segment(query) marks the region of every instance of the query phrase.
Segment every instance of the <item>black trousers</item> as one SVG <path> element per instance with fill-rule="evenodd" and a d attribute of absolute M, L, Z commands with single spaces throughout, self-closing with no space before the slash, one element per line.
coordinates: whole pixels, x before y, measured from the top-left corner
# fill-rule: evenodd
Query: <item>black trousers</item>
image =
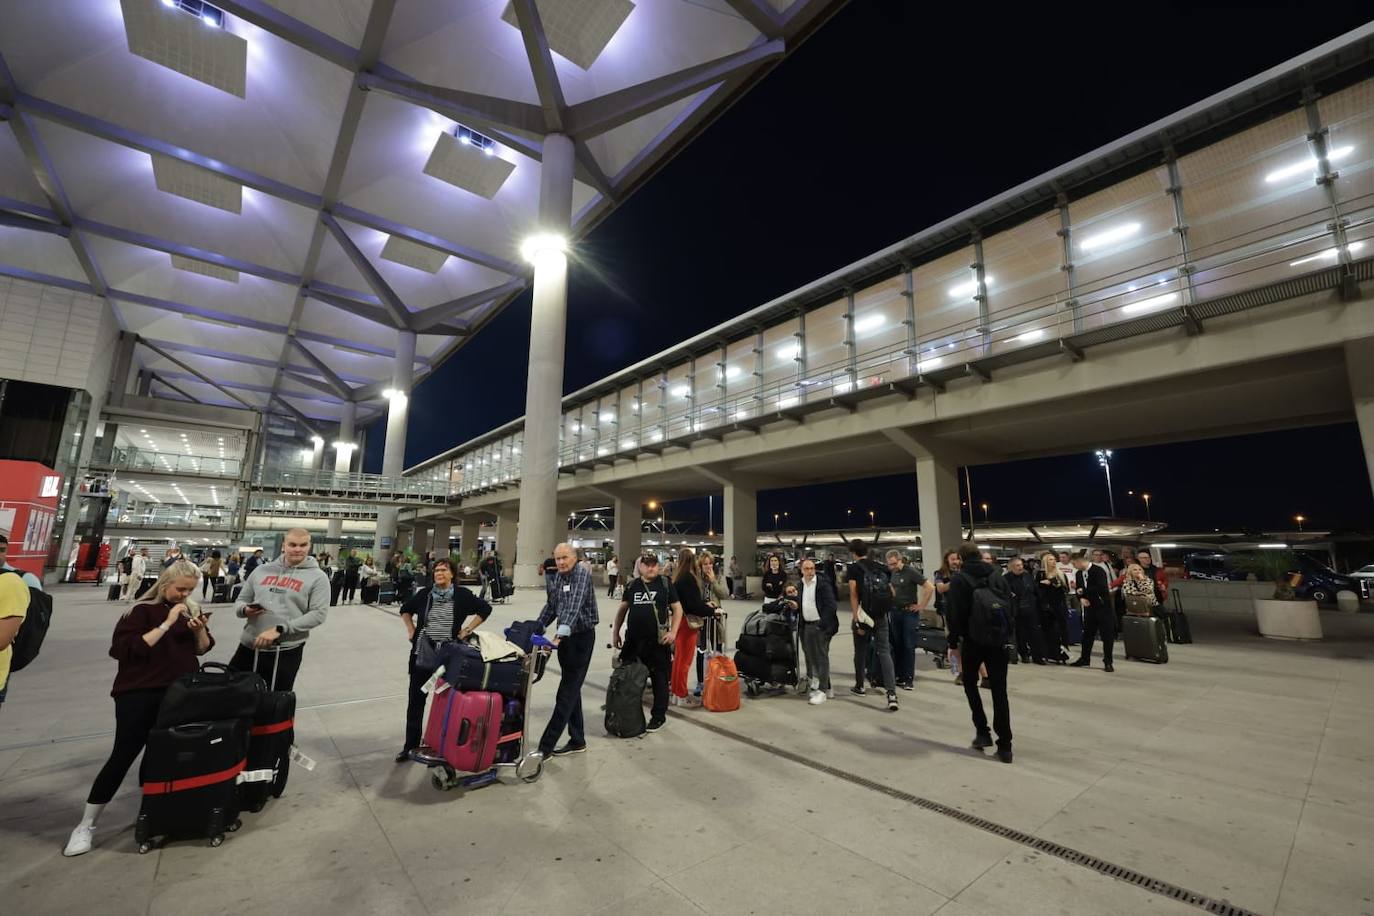
<path fill-rule="evenodd" d="M 356 571 L 345 575 L 343 598 L 344 602 L 352 602 L 355 598 L 355 594 L 359 584 L 359 577 Z"/>
<path fill-rule="evenodd" d="M 1008 661 L 1006 650 L 1002 647 L 990 648 L 976 644 L 970 640 L 964 640 L 960 644 L 962 666 L 965 673 L 963 684 L 975 727 L 980 732 L 988 730 L 988 722 L 980 693 L 979 681 L 976 675 L 980 665 L 985 666 L 993 703 L 993 729 L 996 734 L 996 743 L 999 748 L 1011 748 L 1012 734 L 1007 687 Z"/>
<path fill-rule="evenodd" d="M 595 630 L 588 630 L 561 638 L 556 651 L 561 671 L 560 682 L 556 694 L 554 712 L 539 742 L 538 749 L 547 755 L 552 751 L 566 728 L 571 742 L 575 744 L 585 744 L 585 735 L 582 705 L 582 688 L 595 646 Z"/>
<path fill-rule="evenodd" d="M 117 792 L 129 769 L 145 748 L 149 732 L 155 727 L 158 712 L 166 687 L 124 692 L 114 698 L 116 725 L 113 748 L 106 762 L 98 774 L 87 798 L 87 804 L 107 804 Z M 144 768 L 140 765 L 140 784 Z"/>
<path fill-rule="evenodd" d="M 1033 608 L 1028 611 L 1018 613 L 1015 622 L 1015 633 L 1018 653 L 1022 658 L 1029 657 L 1040 662 L 1046 658 L 1045 641 L 1038 609 Z"/>
<path fill-rule="evenodd" d="M 432 675 L 432 672 L 416 671 L 413 664 L 414 656 L 413 650 L 408 656 L 409 661 L 408 665 L 409 683 L 406 717 L 406 727 L 404 749 L 409 750 L 420 746 L 422 737 L 427 695 L 422 688 Z"/>
<path fill-rule="evenodd" d="M 1061 603 L 1057 606 L 1047 603 L 1041 605 L 1041 616 L 1042 634 L 1047 651 L 1069 647 L 1068 613 L 1066 607 Z"/>
<path fill-rule="evenodd" d="M 621 652 L 622 664 L 637 660 L 648 668 L 653 690 L 652 719 L 665 720 L 669 702 L 669 687 L 672 663 L 672 647 L 658 643 L 657 627 L 652 632 L 645 634 L 627 632 L 626 639 Z"/>
<path fill-rule="evenodd" d="M 608 588 L 607 597 L 613 597 L 618 579 L 618 575 L 608 575 Z"/>
<path fill-rule="evenodd" d="M 280 691 L 294 691 L 294 683 L 301 665 L 304 649 L 303 645 L 298 648 L 281 650 L 279 662 L 277 658 L 278 649 L 272 648 L 258 652 L 256 671 L 271 688 L 273 684 L 273 669 L 276 664 L 276 673 L 275 690 Z M 245 671 L 254 671 L 254 650 L 240 644 L 229 662 L 229 667 L 236 670 Z"/>
<path fill-rule="evenodd" d="M 1093 642 L 1100 634 L 1104 662 L 1113 662 L 1113 646 L 1116 633 L 1116 619 L 1113 607 L 1106 607 L 1100 610 L 1090 606 L 1084 609 L 1082 650 L 1080 658 L 1091 661 Z"/>
<path fill-rule="evenodd" d="M 339 602 L 340 596 L 343 590 L 343 579 L 335 579 L 331 581 L 330 590 L 330 607 L 337 606 Z"/>

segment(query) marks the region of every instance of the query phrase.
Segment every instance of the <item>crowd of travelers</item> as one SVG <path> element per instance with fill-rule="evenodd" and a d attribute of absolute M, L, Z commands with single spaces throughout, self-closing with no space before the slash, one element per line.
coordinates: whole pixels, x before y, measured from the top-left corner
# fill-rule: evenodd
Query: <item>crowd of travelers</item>
<path fill-rule="evenodd" d="M 798 682 L 812 706 L 834 698 L 829 645 L 845 619 L 852 634 L 856 698 L 877 689 L 891 712 L 899 710 L 898 691 L 915 689 L 917 653 L 933 630 L 943 636 L 942 655 L 966 695 L 975 731 L 972 748 L 995 748 L 999 760 L 1013 760 L 1007 674 L 1010 663 L 1090 666 L 1098 643 L 1105 672 L 1113 672 L 1113 649 L 1123 614 L 1167 618 L 1168 578 L 1146 549 L 1131 558 L 1114 558 L 1101 551 L 1010 557 L 1005 566 L 970 542 L 944 552 L 938 567 L 928 578 L 898 550 L 881 551 L 851 540 L 849 563 L 808 555 L 789 567 L 778 553 L 764 558 L 761 611 L 792 620 L 806 667 Z M 230 612 L 244 623 L 228 668 L 272 677 L 276 690 L 292 691 L 310 635 L 340 600 L 349 604 L 380 575 L 371 558 L 351 549 L 338 561 L 327 552 L 311 555 L 309 532 L 294 528 L 285 534 L 280 558 L 212 552 L 197 565 L 173 547 L 156 570 L 143 549 L 122 560 L 120 589 L 136 597 L 116 623 L 109 653 L 118 665 L 114 681 L 115 733 L 112 751 L 88 792 L 85 809 L 63 852 L 70 856 L 88 852 L 101 813 L 146 745 L 170 685 L 199 668 L 199 660 L 216 645 L 200 600 L 226 582 L 237 586 Z M 669 706 L 700 707 L 705 655 L 726 652 L 724 601 L 743 592 L 746 580 L 736 557 L 723 564 L 710 552 L 682 548 L 667 565 L 650 552 L 636 558 L 627 576 L 614 556 L 606 568 L 610 595 L 619 599 L 611 635 L 621 663 L 642 662 L 653 690 L 647 732 L 664 727 Z M 591 565 L 583 552 L 560 543 L 544 563 L 546 596 L 538 621 L 557 653 L 561 670 L 550 719 L 537 740 L 537 755 L 553 758 L 583 752 L 587 745 L 581 690 L 593 655 L 599 618 Z M 401 762 L 419 746 L 431 669 L 420 662 L 445 641 L 466 639 L 492 614 L 488 600 L 457 584 L 460 571 L 451 559 L 428 554 L 414 572 L 427 577 L 399 608 L 408 643 L 408 699 Z M 0 574 L 0 701 L 4 698 L 11 651 L 34 589 L 24 576 Z M 382 569 L 391 575 L 403 572 L 394 556 Z M 989 722 L 981 695 L 985 688 L 994 709 Z M 696 689 L 689 687 L 695 660 Z"/>

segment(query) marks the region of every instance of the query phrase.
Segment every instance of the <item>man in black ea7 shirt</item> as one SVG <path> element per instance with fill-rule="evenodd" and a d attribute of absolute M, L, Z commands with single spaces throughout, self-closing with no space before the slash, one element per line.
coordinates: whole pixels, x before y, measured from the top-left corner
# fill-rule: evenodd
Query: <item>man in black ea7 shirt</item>
<path fill-rule="evenodd" d="M 648 554 L 640 561 L 641 577 L 626 585 L 613 627 L 613 644 L 621 650 L 622 662 L 640 661 L 649 669 L 654 696 L 648 731 L 657 731 L 666 722 L 673 645 L 684 613 L 674 586 L 667 578 L 659 575 L 658 557 Z M 621 628 L 628 615 L 628 625 L 622 641 Z"/>

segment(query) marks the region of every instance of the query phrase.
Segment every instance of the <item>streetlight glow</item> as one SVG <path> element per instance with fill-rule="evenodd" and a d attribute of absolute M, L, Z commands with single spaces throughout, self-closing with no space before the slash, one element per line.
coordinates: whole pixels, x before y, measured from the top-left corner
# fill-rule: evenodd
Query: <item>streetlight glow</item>
<path fill-rule="evenodd" d="M 1096 449 L 1095 454 L 1100 466 L 1104 469 L 1109 497 L 1109 508 L 1111 516 L 1115 518 L 1114 496 L 1111 483 L 1110 467 L 1110 463 L 1113 453 L 1111 449 Z"/>
<path fill-rule="evenodd" d="M 541 233 L 529 237 L 520 245 L 520 251 L 522 258 L 531 263 L 535 263 L 542 257 L 551 253 L 565 255 L 568 250 L 568 240 L 562 235 L 551 233 Z"/>

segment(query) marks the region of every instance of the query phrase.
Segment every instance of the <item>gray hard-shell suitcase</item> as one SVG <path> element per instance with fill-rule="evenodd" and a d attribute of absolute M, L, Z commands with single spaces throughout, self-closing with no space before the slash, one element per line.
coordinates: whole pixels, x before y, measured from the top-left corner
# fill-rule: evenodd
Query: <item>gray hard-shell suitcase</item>
<path fill-rule="evenodd" d="M 1124 618 L 1122 635 L 1126 657 L 1159 664 L 1168 663 L 1168 646 L 1165 627 L 1160 619 L 1153 617 L 1128 616 Z"/>

